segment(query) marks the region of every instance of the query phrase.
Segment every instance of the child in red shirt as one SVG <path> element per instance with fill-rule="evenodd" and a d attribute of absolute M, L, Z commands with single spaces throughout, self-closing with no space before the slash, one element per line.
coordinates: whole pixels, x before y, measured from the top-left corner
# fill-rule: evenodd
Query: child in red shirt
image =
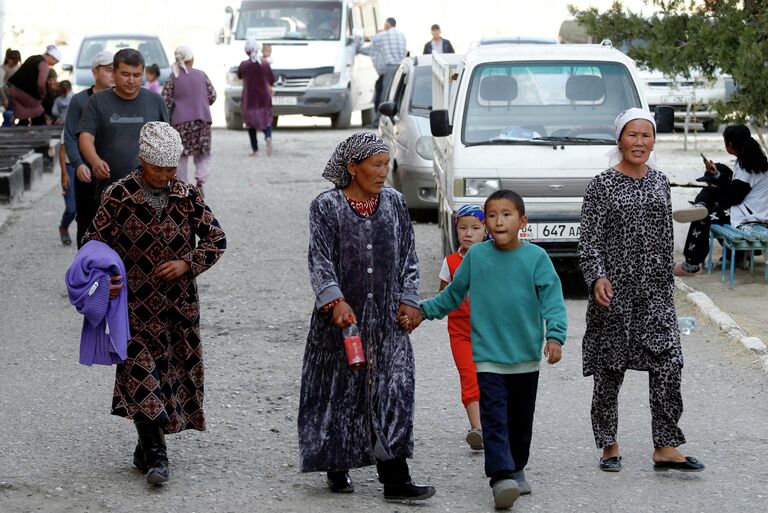
<path fill-rule="evenodd" d="M 483 450 L 483 442 L 480 419 L 479 403 L 480 395 L 476 373 L 476 367 L 473 360 L 470 331 L 470 309 L 469 300 L 467 296 L 458 309 L 448 315 L 448 326 L 451 348 L 460 379 L 462 402 L 466 410 L 470 425 L 466 440 L 472 450 Z M 459 250 L 445 257 L 440 273 L 440 291 L 450 283 L 464 256 L 472 244 L 483 241 L 486 236 L 484 221 L 485 216 L 481 206 L 475 205 L 464 205 L 458 209 L 455 216 L 457 233 L 460 244 Z"/>

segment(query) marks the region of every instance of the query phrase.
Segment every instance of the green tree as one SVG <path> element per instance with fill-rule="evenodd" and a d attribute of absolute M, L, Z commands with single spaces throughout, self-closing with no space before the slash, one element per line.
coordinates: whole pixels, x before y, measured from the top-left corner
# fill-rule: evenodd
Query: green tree
<path fill-rule="evenodd" d="M 606 37 L 617 43 L 626 43 L 629 55 L 641 66 L 661 71 L 670 75 L 690 76 L 697 72 L 710 79 L 720 72 L 731 75 L 738 86 L 734 95 L 726 102 L 719 102 L 715 105 L 721 121 L 750 123 L 754 127 L 764 149 L 768 149 L 765 130 L 768 119 L 768 0 L 651 0 L 657 11 L 652 15 L 645 17 L 626 8 L 620 1 L 616 1 L 607 11 L 601 12 L 594 8 L 582 10 L 570 5 L 569 10 L 576 20 L 596 42 Z M 641 40 L 647 43 L 642 45 L 632 44 Z"/>

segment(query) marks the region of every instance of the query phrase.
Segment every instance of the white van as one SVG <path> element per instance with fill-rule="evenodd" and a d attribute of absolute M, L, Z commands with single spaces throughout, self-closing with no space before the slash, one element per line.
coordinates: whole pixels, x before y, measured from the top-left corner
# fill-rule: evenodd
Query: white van
<path fill-rule="evenodd" d="M 621 111 L 634 107 L 648 109 L 638 83 L 634 62 L 624 54 L 610 47 L 595 45 L 540 45 L 501 45 L 479 46 L 466 54 L 456 68 L 442 55 L 433 56 L 433 110 L 430 114 L 431 131 L 434 137 L 434 169 L 438 192 L 438 216 L 443 238 L 443 250 L 447 254 L 458 246 L 451 214 L 463 204 L 482 204 L 491 193 L 500 189 L 512 189 L 524 197 L 529 223 L 523 237 L 543 247 L 554 257 L 576 257 L 583 194 L 589 181 L 608 166 L 607 152 L 615 143 L 614 120 Z"/>
<path fill-rule="evenodd" d="M 349 128 L 352 111 L 361 111 L 364 125 L 374 120 L 373 94 L 377 75 L 370 58 L 366 56 L 356 57 L 355 39 L 375 34 L 384 21 L 379 11 L 378 0 L 244 0 L 237 11 L 227 8 L 233 15 L 231 27 L 224 27 L 217 43 L 231 45 L 231 65 L 227 74 L 227 85 L 225 89 L 225 115 L 227 127 L 231 129 L 241 129 L 243 124 L 240 108 L 242 81 L 236 77 L 239 63 L 246 58 L 244 51 L 245 40 L 251 39 L 272 45 L 273 70 L 275 77 L 273 104 L 273 126 L 277 125 L 277 116 L 295 114 L 330 117 L 334 128 Z"/>

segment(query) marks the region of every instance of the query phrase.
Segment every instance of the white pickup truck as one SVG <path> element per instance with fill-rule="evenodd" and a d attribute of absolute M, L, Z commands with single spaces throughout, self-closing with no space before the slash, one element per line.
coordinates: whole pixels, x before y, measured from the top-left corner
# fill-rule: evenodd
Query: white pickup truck
<path fill-rule="evenodd" d="M 433 55 L 433 110 L 429 115 L 434 144 L 433 165 L 437 187 L 439 224 L 445 253 L 454 251 L 458 245 L 452 215 L 463 204 L 482 204 L 490 193 L 500 189 L 513 189 L 524 197 L 529 226 L 521 236 L 543 247 L 554 257 L 576 257 L 583 194 L 589 181 L 608 166 L 607 151 L 615 145 L 614 120 L 621 111 L 634 107 L 649 108 L 640 89 L 634 62 L 624 54 L 610 47 L 598 45 L 480 45 L 463 56 Z"/>

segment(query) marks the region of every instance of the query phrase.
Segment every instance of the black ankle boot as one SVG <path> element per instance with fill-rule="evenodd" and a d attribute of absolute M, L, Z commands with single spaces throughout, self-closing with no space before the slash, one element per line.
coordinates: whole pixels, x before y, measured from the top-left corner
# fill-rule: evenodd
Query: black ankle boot
<path fill-rule="evenodd" d="M 139 470 L 146 475 L 147 470 L 146 461 L 145 463 L 143 451 L 140 440 L 137 444 L 133 454 L 133 465 Z"/>
<path fill-rule="evenodd" d="M 160 484 L 168 481 L 169 475 L 169 470 L 167 454 L 162 427 L 160 424 L 149 422 L 135 422 L 136 427 L 139 437 L 139 446 L 140 452 L 143 456 L 143 461 L 147 476 L 147 482 L 151 484 Z M 136 462 L 136 456 L 134 453 L 134 465 Z"/>
<path fill-rule="evenodd" d="M 327 484 L 330 490 L 335 493 L 354 493 L 354 486 L 350 476 L 349 477 L 348 471 L 334 471 L 332 472 L 327 472 Z"/>

